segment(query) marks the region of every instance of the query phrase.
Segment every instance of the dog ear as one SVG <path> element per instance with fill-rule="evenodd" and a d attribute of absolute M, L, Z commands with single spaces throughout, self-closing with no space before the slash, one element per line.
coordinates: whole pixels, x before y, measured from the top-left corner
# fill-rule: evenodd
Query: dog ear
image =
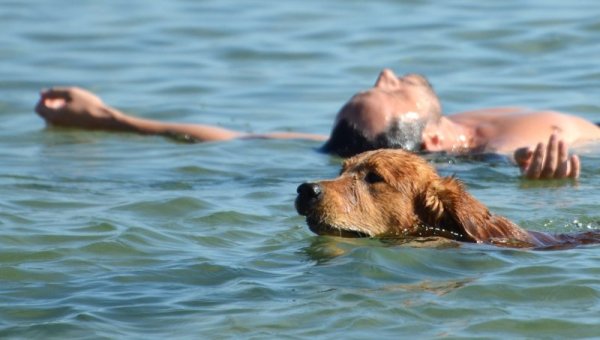
<path fill-rule="evenodd" d="M 449 231 L 456 236 L 456 240 L 475 242 L 486 242 L 493 238 L 511 238 L 522 239 L 527 237 L 524 231 L 505 218 L 491 214 L 485 205 L 478 201 L 467 192 L 461 182 L 453 177 L 444 177 L 430 183 L 421 197 L 421 206 L 423 210 L 420 217 L 427 225 Z"/>
<path fill-rule="evenodd" d="M 443 179 L 432 182 L 427 187 L 423 195 L 422 200 L 423 200 L 422 205 L 424 208 L 426 214 L 425 217 L 425 222 L 432 224 L 437 224 L 437 222 L 441 220 L 443 215 L 444 215 L 445 209 L 448 204 L 444 198 L 448 196 L 444 194 L 446 190 L 442 182 L 447 180 L 444 177 Z"/>

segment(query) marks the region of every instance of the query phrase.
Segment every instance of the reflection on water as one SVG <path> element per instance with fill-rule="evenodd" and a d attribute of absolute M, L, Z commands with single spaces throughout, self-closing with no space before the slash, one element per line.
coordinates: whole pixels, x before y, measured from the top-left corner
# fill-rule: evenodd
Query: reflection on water
<path fill-rule="evenodd" d="M 378 290 L 387 292 L 397 290 L 401 290 L 409 292 L 428 292 L 434 294 L 438 296 L 442 296 L 461 288 L 473 281 L 475 279 L 466 279 L 458 281 L 434 282 L 429 281 L 425 281 L 414 284 L 410 284 L 394 285 L 384 287 Z"/>
<path fill-rule="evenodd" d="M 323 264 L 337 257 L 345 255 L 353 249 L 357 247 L 395 247 L 424 248 L 443 249 L 460 247 L 462 243 L 454 241 L 449 239 L 437 237 L 393 238 L 380 238 L 376 239 L 370 238 L 346 238 L 326 236 L 314 237 L 309 247 L 304 248 L 303 253 L 318 264 Z"/>

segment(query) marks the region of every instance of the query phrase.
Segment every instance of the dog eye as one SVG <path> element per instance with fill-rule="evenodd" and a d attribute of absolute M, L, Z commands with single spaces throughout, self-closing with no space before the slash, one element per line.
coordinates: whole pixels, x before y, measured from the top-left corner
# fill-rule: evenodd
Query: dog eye
<path fill-rule="evenodd" d="M 380 175 L 374 172 L 368 172 L 365 176 L 364 180 L 368 183 L 372 184 L 374 183 L 383 182 L 384 180 Z"/>

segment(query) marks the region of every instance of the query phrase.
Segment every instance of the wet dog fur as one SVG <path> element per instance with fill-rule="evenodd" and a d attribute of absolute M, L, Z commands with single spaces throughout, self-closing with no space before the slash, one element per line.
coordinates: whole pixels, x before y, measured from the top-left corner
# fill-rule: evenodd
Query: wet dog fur
<path fill-rule="evenodd" d="M 299 214 L 305 216 L 309 227 L 315 234 L 348 237 L 408 238 L 427 237 L 441 237 L 462 242 L 485 243 L 511 247 L 529 247 L 548 248 L 600 242 L 600 230 L 574 235 L 555 235 L 525 230 L 506 218 L 492 213 L 488 208 L 467 192 L 463 184 L 454 177 L 440 177 L 432 166 L 417 155 L 401 150 L 382 149 L 363 153 L 344 161 L 340 176 L 334 179 L 300 184 L 295 206 Z"/>

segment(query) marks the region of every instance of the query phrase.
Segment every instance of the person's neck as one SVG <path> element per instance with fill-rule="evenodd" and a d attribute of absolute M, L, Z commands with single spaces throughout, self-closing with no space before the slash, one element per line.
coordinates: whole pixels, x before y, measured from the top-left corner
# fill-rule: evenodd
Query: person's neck
<path fill-rule="evenodd" d="M 426 151 L 438 152 L 443 151 L 456 154 L 468 152 L 476 148 L 477 144 L 475 138 L 475 131 L 471 128 L 455 122 L 445 117 L 441 117 L 437 123 L 431 123 L 426 126 L 424 133 L 424 146 Z"/>

